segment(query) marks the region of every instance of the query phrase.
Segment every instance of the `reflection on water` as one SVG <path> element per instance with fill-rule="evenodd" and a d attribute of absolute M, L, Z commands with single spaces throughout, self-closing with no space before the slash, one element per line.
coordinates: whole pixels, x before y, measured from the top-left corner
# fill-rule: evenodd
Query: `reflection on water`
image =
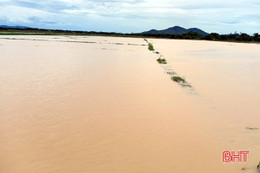
<path fill-rule="evenodd" d="M 0 171 L 4 173 L 68 173 L 75 172 L 79 173 L 92 172 L 108 173 L 137 172 L 186 172 L 191 170 L 195 172 L 238 172 L 245 166 L 247 172 L 255 172 L 255 167 L 259 160 L 260 148 L 259 130 L 254 128 L 259 128 L 259 114 L 258 105 L 260 97 L 258 90 L 260 86 L 259 71 L 259 45 L 245 44 L 167 40 L 150 40 L 158 51 L 166 58 L 168 63 L 167 67 L 186 77 L 198 94 L 192 95 L 172 81 L 156 61 L 157 56 L 146 49 L 144 39 L 99 37 L 15 36 L 1 36 L 0 43 L 0 108 Z M 227 149 L 240 150 L 250 150 L 249 162 L 241 164 L 222 164 L 221 159 L 221 153 Z"/>

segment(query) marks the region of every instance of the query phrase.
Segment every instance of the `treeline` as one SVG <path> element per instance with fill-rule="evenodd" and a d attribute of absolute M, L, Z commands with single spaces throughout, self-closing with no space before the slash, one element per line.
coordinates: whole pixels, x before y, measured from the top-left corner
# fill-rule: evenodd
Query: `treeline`
<path fill-rule="evenodd" d="M 33 28 L 17 29 L 11 28 L 1 28 L 0 26 L 0 35 L 9 35 L 7 34 L 14 35 L 95 35 L 106 36 L 127 37 L 142 37 L 159 38 L 178 39 L 182 39 L 203 40 L 224 41 L 245 42 L 260 42 L 260 36 L 257 32 L 252 36 L 249 35 L 245 33 L 239 33 L 241 34 L 236 33 L 224 35 L 221 35 L 217 33 L 213 33 L 206 35 L 202 36 L 195 32 L 190 32 L 186 34 L 176 35 L 178 34 L 156 34 L 134 33 L 128 33 L 130 34 L 125 33 L 105 32 L 86 31 L 82 31 L 60 30 L 41 29 Z"/>
<path fill-rule="evenodd" d="M 221 35 L 217 33 L 212 33 L 204 36 L 197 34 L 199 33 L 192 32 L 188 32 L 190 33 L 179 35 L 160 34 L 141 34 L 142 36 L 149 37 L 165 38 L 174 39 L 186 39 L 201 40 L 205 40 L 222 41 L 226 41 L 245 42 L 260 42 L 260 35 L 257 33 L 256 33 L 252 36 L 249 35 L 245 33 L 239 33 L 241 34 L 236 33 L 225 35 Z"/>
<path fill-rule="evenodd" d="M 95 35 L 114 36 L 129 36 L 133 34 L 127 34 L 111 32 L 105 32 L 87 31 L 81 31 L 63 30 L 57 30 L 47 29 L 29 28 L 24 28 L 26 29 L 20 28 L 4 28 L 0 27 L 0 35 L 9 35 L 7 34 L 14 35 Z"/>
<path fill-rule="evenodd" d="M 253 36 L 251 36 L 245 33 L 241 33 L 239 34 L 237 33 L 225 35 L 220 35 L 217 33 L 212 33 L 207 35 L 203 37 L 202 38 L 202 39 L 207 40 L 224 41 L 236 41 L 240 42 L 238 41 L 247 42 L 260 42 L 260 37 L 258 33 L 253 34 Z"/>

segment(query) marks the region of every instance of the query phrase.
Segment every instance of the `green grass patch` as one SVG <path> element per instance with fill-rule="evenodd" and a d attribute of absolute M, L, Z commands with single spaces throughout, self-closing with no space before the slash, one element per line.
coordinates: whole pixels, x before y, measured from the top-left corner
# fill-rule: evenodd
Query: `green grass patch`
<path fill-rule="evenodd" d="M 167 64 L 167 63 L 166 59 L 162 58 L 158 58 L 157 61 L 159 64 Z"/>

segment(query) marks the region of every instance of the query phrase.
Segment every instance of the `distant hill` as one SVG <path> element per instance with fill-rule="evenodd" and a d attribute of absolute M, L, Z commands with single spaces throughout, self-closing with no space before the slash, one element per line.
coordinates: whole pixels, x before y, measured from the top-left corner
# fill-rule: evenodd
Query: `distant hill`
<path fill-rule="evenodd" d="M 191 31 L 194 32 L 195 32 L 201 35 L 205 35 L 209 34 L 204 31 L 200 29 L 196 28 L 194 28 L 186 29 L 179 26 L 175 26 L 167 29 L 162 30 L 158 30 L 152 29 L 153 30 L 143 32 L 142 34 L 174 34 L 178 35 L 182 34 L 186 34 Z"/>
<path fill-rule="evenodd" d="M 21 26 L 12 26 L 4 25 L 0 25 L 0 28 L 5 28 L 18 29 L 28 29 L 31 27 Z"/>

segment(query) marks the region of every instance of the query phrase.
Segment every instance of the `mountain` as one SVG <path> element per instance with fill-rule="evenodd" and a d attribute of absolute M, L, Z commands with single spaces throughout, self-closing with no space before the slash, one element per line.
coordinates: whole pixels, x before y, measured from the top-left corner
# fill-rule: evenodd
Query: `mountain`
<path fill-rule="evenodd" d="M 142 34 L 176 34 L 174 35 L 183 34 L 188 34 L 186 33 L 193 31 L 191 32 L 195 32 L 201 35 L 205 35 L 209 34 L 204 31 L 200 29 L 196 28 L 194 28 L 186 29 L 179 26 L 175 26 L 167 29 L 162 30 L 158 30 L 152 29 L 153 30 L 143 32 Z"/>
<path fill-rule="evenodd" d="M 188 30 L 188 32 L 193 31 L 191 32 L 195 32 L 201 35 L 208 35 L 208 33 L 198 28 L 191 28 L 186 30 Z"/>
<path fill-rule="evenodd" d="M 18 29 L 27 29 L 31 27 L 21 26 L 10 26 L 4 25 L 0 25 L 0 28 L 5 28 Z"/>

